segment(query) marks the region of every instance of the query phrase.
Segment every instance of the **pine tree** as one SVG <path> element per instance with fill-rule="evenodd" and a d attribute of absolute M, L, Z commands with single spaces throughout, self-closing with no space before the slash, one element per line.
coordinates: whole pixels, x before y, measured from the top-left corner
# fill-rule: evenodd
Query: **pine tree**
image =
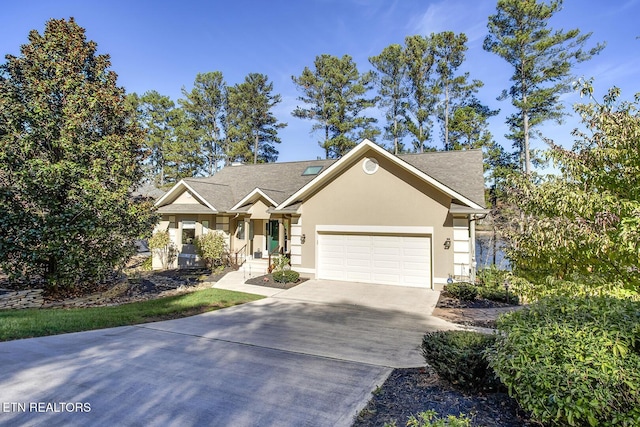
<path fill-rule="evenodd" d="M 512 86 L 501 95 L 500 99 L 510 98 L 517 112 L 507 118 L 511 133 L 508 137 L 512 140 L 520 156 L 522 169 L 527 176 L 531 173 L 530 140 L 533 128 L 550 119 L 560 123 L 565 114 L 560 99 L 561 95 L 571 90 L 571 68 L 577 63 L 588 60 L 603 49 L 605 45 L 599 44 L 588 50 L 583 49 L 592 33 L 582 34 L 579 29 L 553 31 L 548 25 L 549 20 L 562 9 L 562 0 L 553 0 L 547 3 L 535 0 L 498 0 L 497 13 L 489 17 L 489 33 L 484 42 L 484 49 L 500 56 L 513 66 Z"/>
<path fill-rule="evenodd" d="M 226 153 L 228 149 L 226 145 L 227 139 L 224 133 L 225 127 L 225 109 L 227 93 L 227 86 L 220 71 L 197 74 L 192 90 L 188 93 L 183 87 L 182 92 L 186 99 L 177 100 L 190 118 L 195 130 L 200 132 L 201 152 L 204 158 L 206 171 L 212 176 L 218 169 L 228 163 Z"/>
<path fill-rule="evenodd" d="M 377 97 L 370 98 L 366 96 L 373 86 L 374 73 L 370 72 L 361 74 L 350 56 L 346 54 L 341 58 L 326 54 L 315 57 L 314 71 L 306 67 L 299 77 L 292 76 L 292 80 L 303 94 L 298 99 L 309 106 L 305 108 L 297 107 L 292 113 L 294 117 L 309 119 L 317 121 L 312 130 L 324 130 L 324 139 L 318 143 L 325 151 L 326 158 L 340 158 L 356 145 L 358 141 L 365 138 L 372 139 L 380 132 L 371 126 L 377 120 L 360 114 L 367 108 L 372 107 L 376 104 Z"/>
<path fill-rule="evenodd" d="M 278 156 L 278 152 L 273 144 L 282 142 L 277 135 L 278 129 L 284 128 L 288 124 L 279 122 L 272 111 L 273 107 L 281 102 L 281 96 L 277 94 L 272 94 L 273 88 L 273 83 L 268 82 L 268 77 L 262 74 L 252 73 L 246 77 L 244 82 L 229 88 L 228 93 L 228 127 L 227 131 L 230 142 L 227 154 L 230 159 L 254 163 L 275 162 Z"/>

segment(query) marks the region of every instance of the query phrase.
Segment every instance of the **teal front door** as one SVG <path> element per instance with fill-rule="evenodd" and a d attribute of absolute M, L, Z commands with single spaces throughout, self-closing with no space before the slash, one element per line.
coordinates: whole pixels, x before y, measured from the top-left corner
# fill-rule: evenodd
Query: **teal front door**
<path fill-rule="evenodd" d="M 272 253 L 277 252 L 279 245 L 279 222 L 276 220 L 269 220 L 266 224 L 267 248 L 267 252 Z"/>

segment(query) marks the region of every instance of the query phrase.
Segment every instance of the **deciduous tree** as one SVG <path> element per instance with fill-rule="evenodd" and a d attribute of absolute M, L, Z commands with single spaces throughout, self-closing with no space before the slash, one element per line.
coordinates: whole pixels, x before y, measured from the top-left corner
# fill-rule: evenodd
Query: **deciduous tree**
<path fill-rule="evenodd" d="M 636 290 L 640 289 L 640 161 L 640 113 L 640 93 L 634 102 L 618 102 L 619 91 L 613 88 L 601 103 L 594 102 L 576 107 L 589 133 L 573 132 L 579 138 L 571 151 L 553 143 L 548 154 L 559 169 L 559 173 L 539 178 L 539 183 L 534 183 L 525 177 L 516 178 L 509 200 L 522 211 L 525 219 L 509 234 L 509 255 L 517 270 L 535 280 L 548 275 L 566 279 L 578 273 L 594 283 L 601 277 L 612 283 L 619 281 Z M 587 86 L 586 93 L 591 93 Z"/>
<path fill-rule="evenodd" d="M 96 281 L 104 278 L 134 253 L 134 240 L 150 233 L 155 219 L 150 204 L 132 198 L 131 193 L 142 177 L 143 130 L 138 126 L 134 112 L 126 107 L 124 90 L 116 85 L 117 74 L 110 70 L 109 55 L 97 54 L 96 42 L 86 40 L 85 30 L 71 20 L 48 20 L 43 34 L 31 30 L 28 44 L 23 45 L 19 56 L 6 56 L 7 62 L 0 67 L 0 230 L 0 267 L 13 278 L 41 276 L 49 289 Z"/>

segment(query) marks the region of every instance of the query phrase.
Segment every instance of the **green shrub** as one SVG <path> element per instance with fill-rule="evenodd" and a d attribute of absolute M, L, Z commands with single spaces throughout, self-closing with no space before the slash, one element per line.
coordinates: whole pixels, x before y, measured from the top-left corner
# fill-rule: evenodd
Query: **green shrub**
<path fill-rule="evenodd" d="M 463 301 L 472 301 L 476 299 L 478 291 L 476 287 L 472 284 L 467 282 L 454 282 L 446 285 L 444 289 L 447 293 L 453 297 Z"/>
<path fill-rule="evenodd" d="M 168 230 L 155 232 L 148 240 L 148 245 L 152 253 L 156 255 L 160 260 L 163 269 L 168 269 L 170 265 L 172 265 L 177 255 L 176 249 L 170 238 Z"/>
<path fill-rule="evenodd" d="M 509 288 L 508 295 L 504 286 L 500 288 L 501 287 L 496 287 L 484 285 L 479 285 L 481 286 L 477 286 L 478 294 L 481 298 L 493 301 L 502 302 L 516 305 L 519 304 L 519 297 Z"/>
<path fill-rule="evenodd" d="M 194 242 L 198 255 L 204 260 L 208 267 L 212 269 L 212 271 L 217 267 L 223 265 L 223 257 L 227 249 L 226 244 L 226 240 L 223 234 L 218 232 L 211 231 L 196 238 Z"/>
<path fill-rule="evenodd" d="M 496 390 L 500 388 L 500 383 L 495 376 L 484 355 L 486 349 L 493 344 L 496 338 L 494 335 L 488 335 L 476 332 L 466 331 L 439 331 L 425 334 L 422 343 L 422 353 L 427 363 L 443 378 L 458 386 L 480 390 Z"/>
<path fill-rule="evenodd" d="M 143 262 L 141 265 L 142 270 L 145 271 L 151 271 L 152 269 L 152 257 L 147 257 Z"/>
<path fill-rule="evenodd" d="M 416 416 L 410 416 L 406 424 L 407 427 L 471 427 L 471 419 L 464 414 L 457 416 L 450 415 L 445 418 L 438 418 L 438 413 L 432 410 L 428 410 L 417 414 Z M 395 427 L 396 423 L 394 422 L 390 424 L 385 424 L 385 427 Z"/>
<path fill-rule="evenodd" d="M 492 288 L 504 287 L 504 283 L 509 279 L 510 271 L 506 270 L 502 270 L 498 268 L 494 265 L 480 269 L 477 273 L 477 280 L 483 285 Z"/>
<path fill-rule="evenodd" d="M 284 270 L 280 271 L 273 272 L 273 278 L 276 282 L 283 283 L 294 283 L 298 281 L 299 277 L 299 273 L 295 271 L 291 270 Z"/>
<path fill-rule="evenodd" d="M 563 297 L 545 298 L 524 309 L 502 317 L 498 321 L 499 335 L 492 352 L 488 353 L 490 365 L 522 407 L 532 413 L 532 418 L 546 425 L 635 426 L 640 425 L 640 303 L 603 296 L 593 297 Z"/>
<path fill-rule="evenodd" d="M 593 275 L 587 277 L 578 275 L 563 279 L 559 279 L 554 277 L 547 277 L 539 282 L 526 282 L 526 286 L 519 286 L 516 282 L 514 287 L 518 285 L 519 292 L 529 301 L 535 301 L 547 297 L 570 297 L 577 296 L 581 297 L 594 296 L 608 296 L 620 299 L 631 299 L 636 301 L 640 301 L 640 294 L 630 289 L 625 289 L 623 282 L 615 283 L 605 282 L 603 278 Z"/>

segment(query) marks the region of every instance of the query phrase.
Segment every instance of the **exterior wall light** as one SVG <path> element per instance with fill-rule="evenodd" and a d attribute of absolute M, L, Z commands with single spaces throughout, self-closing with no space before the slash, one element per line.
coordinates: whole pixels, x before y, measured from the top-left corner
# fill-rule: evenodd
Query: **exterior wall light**
<path fill-rule="evenodd" d="M 444 248 L 445 250 L 449 250 L 451 246 L 451 239 L 449 238 L 448 237 L 444 243 Z"/>
<path fill-rule="evenodd" d="M 301 237 L 301 244 L 304 244 L 306 239 L 306 235 L 304 234 L 302 234 Z"/>

